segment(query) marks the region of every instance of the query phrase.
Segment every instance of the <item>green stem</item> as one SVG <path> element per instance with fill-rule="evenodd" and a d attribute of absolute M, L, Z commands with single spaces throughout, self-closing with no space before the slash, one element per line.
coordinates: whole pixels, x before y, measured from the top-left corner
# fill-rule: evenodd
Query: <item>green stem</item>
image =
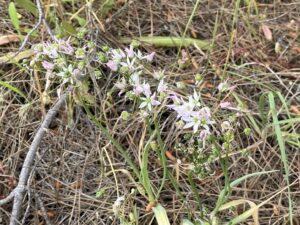
<path fill-rule="evenodd" d="M 136 176 L 139 177 L 139 172 L 135 165 L 134 165 L 126 151 L 123 148 L 110 134 L 96 118 L 91 112 L 89 109 L 89 108 L 83 101 L 81 102 L 87 114 L 90 118 L 101 131 L 112 143 L 117 149 L 124 158 L 129 165 L 132 169 Z"/>
<path fill-rule="evenodd" d="M 195 45 L 203 49 L 209 49 L 211 45 L 211 42 L 206 40 L 202 40 L 190 38 L 172 37 L 155 36 L 153 37 L 132 37 L 134 38 L 121 37 L 119 40 L 120 42 L 125 44 L 129 44 L 134 41 L 136 41 L 139 43 L 143 42 L 144 43 L 152 45 L 158 47 L 175 47 L 179 48 L 184 47 L 188 47 L 192 45 Z"/>

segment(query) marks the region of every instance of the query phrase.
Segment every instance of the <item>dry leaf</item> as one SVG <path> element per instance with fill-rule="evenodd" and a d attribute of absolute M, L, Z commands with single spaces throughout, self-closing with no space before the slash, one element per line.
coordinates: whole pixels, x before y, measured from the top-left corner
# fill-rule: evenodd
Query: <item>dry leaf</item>
<path fill-rule="evenodd" d="M 34 51 L 30 49 L 29 50 L 25 50 L 21 52 L 20 52 L 16 57 L 14 52 L 7 53 L 5 56 L 1 56 L 0 59 L 0 63 L 5 63 L 9 64 L 18 62 L 23 59 L 28 58 L 34 55 Z M 12 60 L 11 57 L 12 57 L 15 56 Z"/>
<path fill-rule="evenodd" d="M 78 181 L 73 182 L 71 185 L 72 188 L 76 189 L 80 189 L 82 187 L 82 183 L 79 179 Z"/>
<path fill-rule="evenodd" d="M 146 208 L 146 212 L 150 212 L 152 209 L 152 208 L 156 206 L 157 202 L 156 201 L 153 201 L 149 202 L 149 203 Z"/>
<path fill-rule="evenodd" d="M 272 41 L 273 37 L 272 38 L 272 33 L 270 29 L 267 25 L 263 24 L 262 25 L 261 27 L 265 37 L 268 41 Z"/>
<path fill-rule="evenodd" d="M 166 151 L 166 153 L 165 153 L 167 158 L 172 161 L 176 161 L 176 159 L 170 151 Z"/>
<path fill-rule="evenodd" d="M 54 185 L 56 189 L 60 189 L 64 187 L 64 184 L 60 183 L 62 182 L 56 181 L 55 181 Z"/>
<path fill-rule="evenodd" d="M 53 211 L 48 211 L 47 214 L 48 218 L 51 219 L 55 217 L 56 213 Z M 43 216 L 43 212 L 40 210 L 37 211 L 38 216 Z"/>
<path fill-rule="evenodd" d="M 19 36 L 15 34 L 11 34 L 13 35 L 5 35 L 0 37 L 0 46 L 3 45 L 13 42 L 19 42 L 20 40 Z"/>
<path fill-rule="evenodd" d="M 188 85 L 189 84 L 194 84 L 196 82 L 194 80 L 190 79 L 188 80 L 183 80 L 184 83 Z"/>
<path fill-rule="evenodd" d="M 300 116 L 300 111 L 298 107 L 294 105 L 291 105 L 290 108 L 290 110 L 299 116 Z"/>
<path fill-rule="evenodd" d="M 199 68 L 199 65 L 195 59 L 196 58 L 193 58 L 191 59 L 193 67 L 197 70 L 199 70 L 200 66 Z"/>

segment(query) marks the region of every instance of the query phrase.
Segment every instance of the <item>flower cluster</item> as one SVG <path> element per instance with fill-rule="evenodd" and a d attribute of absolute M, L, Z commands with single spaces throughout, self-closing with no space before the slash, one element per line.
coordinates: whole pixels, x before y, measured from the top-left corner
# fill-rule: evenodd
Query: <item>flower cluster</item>
<path fill-rule="evenodd" d="M 115 83 L 115 87 L 119 89 L 119 96 L 124 93 L 126 93 L 126 96 L 130 99 L 137 99 L 140 101 L 139 108 L 147 111 L 148 112 L 152 112 L 154 107 L 160 105 L 163 98 L 167 90 L 167 86 L 163 79 L 161 78 L 156 91 L 152 92 L 150 84 L 144 79 L 142 77 L 145 62 L 146 63 L 151 63 L 154 57 L 155 52 L 149 53 L 151 54 L 143 55 L 140 50 L 135 51 L 132 45 L 124 51 L 120 49 L 108 49 L 105 51 L 100 53 L 99 56 L 100 60 L 113 72 L 122 75 L 119 81 Z"/>
<path fill-rule="evenodd" d="M 199 95 L 198 95 L 196 91 L 194 91 L 193 95 L 188 96 L 188 100 L 187 101 L 181 98 L 179 98 L 175 95 L 170 96 L 170 97 L 173 101 L 173 105 L 168 105 L 169 108 L 177 112 L 177 118 L 179 118 L 184 124 L 183 128 L 193 128 L 193 133 L 197 133 L 200 129 L 199 136 L 200 140 L 205 140 L 210 134 L 210 125 L 214 124 L 215 123 L 211 116 L 211 112 L 209 108 L 203 105 L 200 100 L 201 100 Z"/>
<path fill-rule="evenodd" d="M 60 39 L 56 42 L 52 43 L 53 42 L 48 42 L 34 46 L 34 51 L 36 55 L 36 60 L 41 62 L 43 68 L 47 71 L 46 74 L 51 75 L 49 74 L 62 78 L 63 83 L 72 82 L 72 78 L 78 77 L 81 73 L 82 74 L 85 63 L 84 59 L 85 59 L 87 54 L 93 49 L 93 45 L 90 43 L 82 48 L 74 48 L 71 44 L 69 39 L 67 40 Z"/>

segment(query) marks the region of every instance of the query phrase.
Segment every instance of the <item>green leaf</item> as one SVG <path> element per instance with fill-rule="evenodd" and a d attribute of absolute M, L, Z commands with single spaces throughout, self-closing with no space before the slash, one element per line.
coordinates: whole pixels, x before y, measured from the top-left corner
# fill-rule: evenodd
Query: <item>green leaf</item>
<path fill-rule="evenodd" d="M 183 225 L 194 225 L 194 222 L 193 224 L 190 220 L 186 219 L 183 219 L 182 224 Z"/>
<path fill-rule="evenodd" d="M 36 17 L 38 17 L 38 10 L 36 6 L 32 1 L 28 0 L 16 0 L 14 1 L 18 4 L 17 5 L 23 8 L 27 11 L 31 13 Z"/>
<path fill-rule="evenodd" d="M 19 22 L 17 11 L 14 3 L 12 2 L 10 2 L 8 10 L 9 16 L 13 25 L 19 34 L 20 34 L 20 20 Z"/>
<path fill-rule="evenodd" d="M 106 0 L 102 3 L 100 11 L 102 19 L 103 18 L 105 18 L 109 12 L 113 8 L 115 4 L 115 0 Z"/>
<path fill-rule="evenodd" d="M 12 85 L 7 82 L 3 81 L 0 80 L 0 85 L 11 90 L 12 91 L 16 93 L 22 97 L 26 99 L 27 99 L 25 94 L 16 87 Z"/>
<path fill-rule="evenodd" d="M 74 27 L 68 22 L 64 20 L 63 22 L 62 20 L 61 27 L 63 30 L 65 34 L 69 34 L 74 35 L 77 33 Z"/>
<path fill-rule="evenodd" d="M 170 225 L 170 223 L 165 209 L 159 204 L 152 208 L 152 209 L 155 215 L 155 217 L 157 221 L 158 225 Z"/>
<path fill-rule="evenodd" d="M 102 197 L 105 192 L 105 190 L 106 189 L 102 188 L 100 190 L 96 192 L 96 197 L 98 198 Z"/>

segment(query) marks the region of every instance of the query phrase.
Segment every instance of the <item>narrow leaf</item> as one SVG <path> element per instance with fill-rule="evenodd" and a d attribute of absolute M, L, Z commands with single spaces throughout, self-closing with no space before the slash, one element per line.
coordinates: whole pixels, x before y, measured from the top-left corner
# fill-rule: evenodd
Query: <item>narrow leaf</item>
<path fill-rule="evenodd" d="M 28 0 L 16 0 L 14 1 L 18 4 L 17 5 L 23 8 L 34 15 L 36 18 L 38 15 L 38 10 L 36 6 L 32 1 Z"/>
<path fill-rule="evenodd" d="M 152 209 L 155 215 L 155 217 L 157 221 L 158 225 L 170 225 L 170 223 L 165 209 L 159 204 L 152 208 Z"/>
<path fill-rule="evenodd" d="M 10 2 L 9 6 L 8 11 L 11 21 L 13 25 L 17 31 L 19 34 L 20 32 L 20 23 L 18 17 L 17 11 L 14 3 L 12 2 Z"/>
<path fill-rule="evenodd" d="M 22 97 L 26 99 L 26 95 L 16 87 L 12 85 L 7 82 L 3 81 L 0 80 L 0 85 L 11 90 L 12 91 L 16 93 Z"/>

